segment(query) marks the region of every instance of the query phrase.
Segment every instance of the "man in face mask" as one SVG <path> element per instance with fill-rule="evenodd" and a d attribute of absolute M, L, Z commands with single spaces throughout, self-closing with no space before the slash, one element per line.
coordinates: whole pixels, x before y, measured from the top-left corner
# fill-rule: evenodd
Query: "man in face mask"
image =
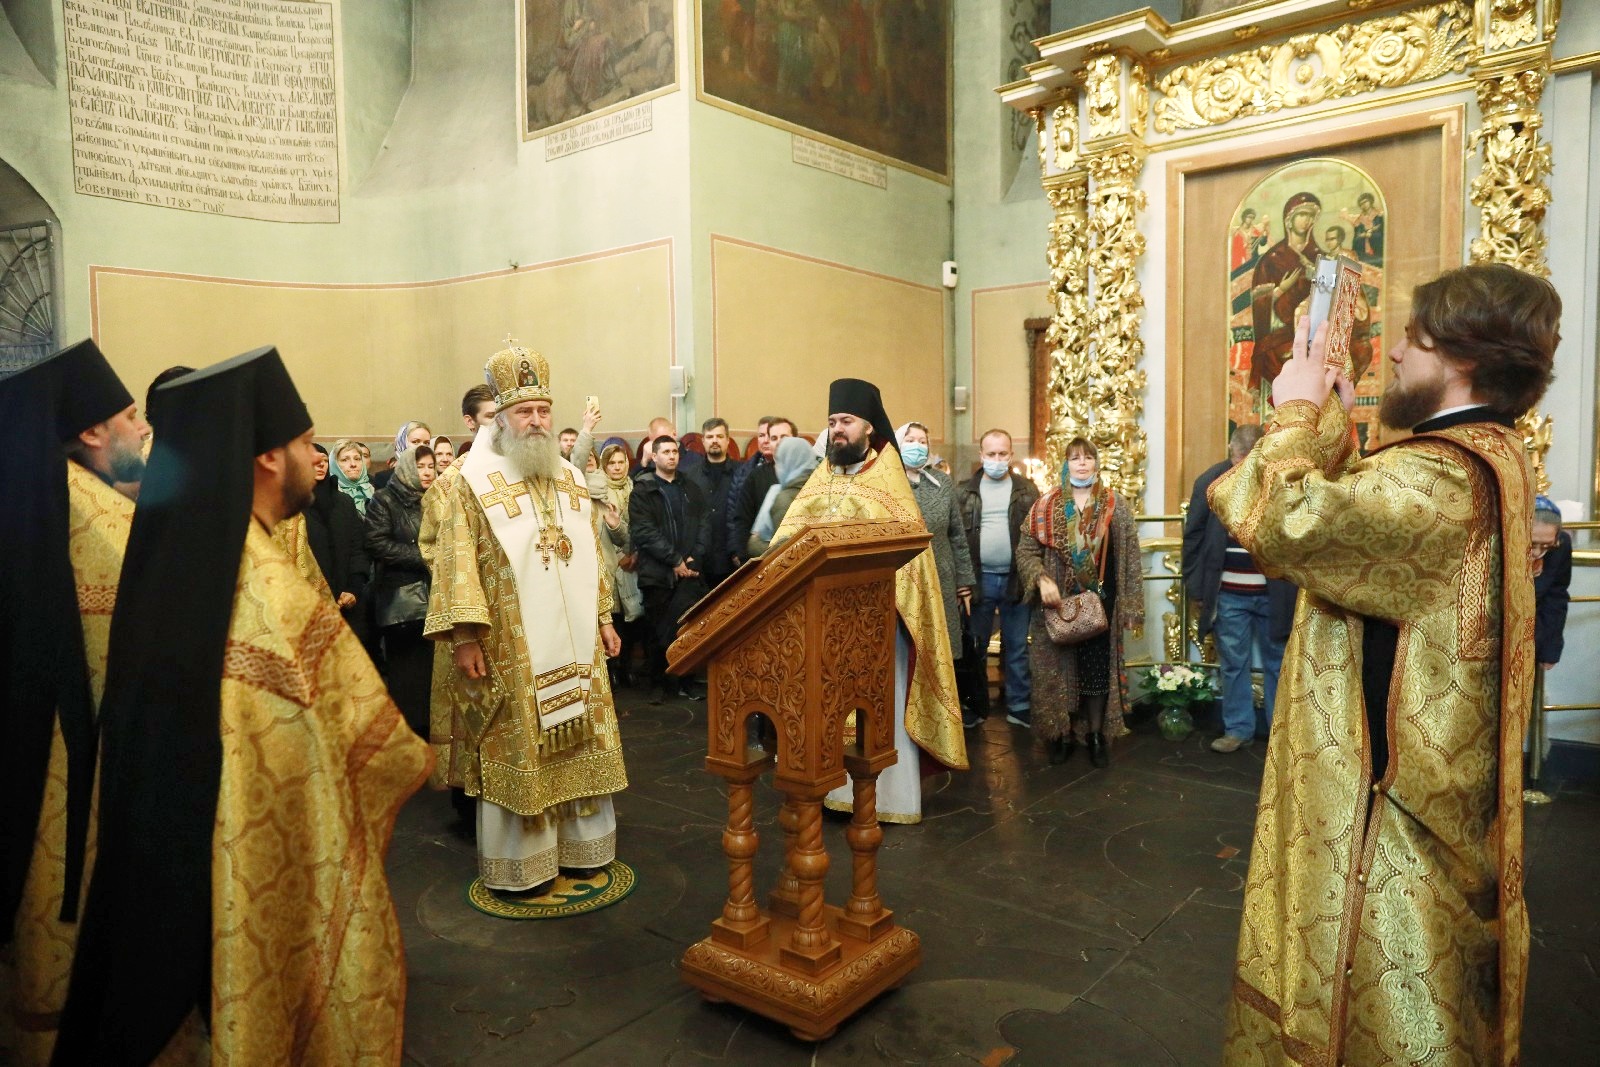
<path fill-rule="evenodd" d="M 962 487 L 959 498 L 970 554 L 980 572 L 971 625 L 980 650 L 987 650 L 998 615 L 1001 632 L 1001 650 L 1008 723 L 1031 726 L 1031 681 L 1027 645 L 1030 608 L 1023 601 L 1014 561 L 1019 533 L 1039 492 L 1029 479 L 1011 473 L 1012 441 L 1009 432 L 998 428 L 987 431 L 980 440 L 982 467 Z M 964 724 L 971 729 L 981 723 L 987 711 L 981 694 L 964 717 Z"/>

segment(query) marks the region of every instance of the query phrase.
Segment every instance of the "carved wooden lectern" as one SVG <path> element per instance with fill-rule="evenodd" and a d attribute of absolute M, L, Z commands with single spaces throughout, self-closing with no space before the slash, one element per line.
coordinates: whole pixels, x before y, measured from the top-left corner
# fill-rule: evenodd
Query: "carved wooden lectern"
<path fill-rule="evenodd" d="M 729 895 L 709 937 L 691 946 L 681 961 L 683 977 L 709 1000 L 732 1002 L 789 1026 L 803 1040 L 821 1040 L 880 993 L 899 984 L 920 962 L 920 939 L 894 921 L 876 891 L 876 859 L 882 836 L 876 814 L 876 777 L 894 762 L 895 571 L 926 548 L 931 539 L 920 523 L 849 523 L 809 526 L 687 614 L 669 654 L 670 670 L 682 674 L 708 664 L 708 770 L 727 781 L 729 814 L 722 841 L 729 865 Z M 753 865 L 759 842 L 752 818 L 754 781 L 775 765 L 774 785 L 787 797 L 779 822 L 785 837 L 785 870 L 765 909 L 755 901 Z M 853 852 L 852 894 L 843 908 L 823 903 L 823 885 L 830 861 L 822 842 L 822 799 L 847 780 L 853 780 L 854 812 L 846 837 Z M 776 735 L 776 753 L 763 751 L 748 730 L 756 712 L 769 717 Z M 845 748 L 846 719 L 856 713 L 855 744 Z"/>

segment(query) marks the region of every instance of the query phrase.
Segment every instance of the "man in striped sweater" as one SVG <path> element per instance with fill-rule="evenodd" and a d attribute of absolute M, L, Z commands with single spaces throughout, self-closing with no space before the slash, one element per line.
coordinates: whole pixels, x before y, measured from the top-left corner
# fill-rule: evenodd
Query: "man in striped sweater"
<path fill-rule="evenodd" d="M 1270 729 L 1279 671 L 1293 617 L 1296 589 L 1290 582 L 1265 578 L 1248 552 L 1235 541 L 1208 507 L 1207 491 L 1211 484 L 1247 456 L 1261 436 L 1260 426 L 1240 426 L 1229 439 L 1229 459 L 1208 468 L 1196 481 L 1184 528 L 1183 582 L 1198 611 L 1200 640 L 1214 631 L 1221 671 L 1223 734 L 1210 744 L 1214 752 L 1231 753 L 1253 744 L 1256 732 L 1251 673 L 1258 647 L 1263 671 L 1265 722 Z"/>

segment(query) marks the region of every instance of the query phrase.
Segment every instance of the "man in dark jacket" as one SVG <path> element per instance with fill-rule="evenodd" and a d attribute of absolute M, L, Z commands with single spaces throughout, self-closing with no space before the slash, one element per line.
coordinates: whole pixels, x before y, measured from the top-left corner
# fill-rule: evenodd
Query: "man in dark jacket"
<path fill-rule="evenodd" d="M 747 461 L 730 486 L 727 534 L 727 549 L 733 564 L 738 565 L 746 559 L 745 548 L 768 491 L 776 482 L 774 459 L 778 441 L 785 437 L 797 435 L 792 420 L 777 416 L 763 417 L 763 428 L 758 434 L 758 455 Z"/>
<path fill-rule="evenodd" d="M 1281 660 L 1292 623 L 1297 590 L 1291 583 L 1264 577 L 1250 555 L 1229 534 L 1209 507 L 1207 492 L 1212 483 L 1245 458 L 1263 434 L 1259 426 L 1239 426 L 1229 440 L 1229 459 L 1209 467 L 1195 482 L 1183 533 L 1182 578 L 1189 597 L 1197 604 L 1200 641 L 1214 631 L 1221 673 L 1223 734 L 1211 743 L 1212 750 L 1226 754 L 1253 744 L 1256 732 L 1251 669 L 1259 646 L 1263 672 L 1264 720 L 1270 730 Z"/>
<path fill-rule="evenodd" d="M 959 500 L 970 553 L 980 580 L 970 620 L 979 653 L 986 664 L 987 651 L 998 614 L 1001 636 L 1001 652 L 1008 723 L 1031 727 L 1031 675 L 1028 659 L 1029 606 L 1023 601 L 1015 560 L 1019 536 L 1039 492 L 1031 480 L 1011 471 L 1012 438 L 1004 429 L 990 429 L 980 439 L 982 466 L 960 489 Z M 987 708 L 986 680 L 981 700 L 976 697 L 963 719 L 969 729 L 980 724 Z"/>
<path fill-rule="evenodd" d="M 705 461 L 684 472 L 684 476 L 699 485 L 706 497 L 707 540 L 702 575 L 709 589 L 714 589 L 730 574 L 734 566 L 727 542 L 728 513 L 731 487 L 742 464 L 730 459 L 728 452 L 729 428 L 724 419 L 714 417 L 703 422 L 701 434 Z"/>
<path fill-rule="evenodd" d="M 643 596 L 649 641 L 647 663 L 652 682 L 652 702 L 658 703 L 665 697 L 685 694 L 680 680 L 666 675 L 666 651 L 676 634 L 677 618 L 706 592 L 702 571 L 709 534 L 706 496 L 699 485 L 679 473 L 679 444 L 673 437 L 660 435 L 652 444 L 653 470 L 637 479 L 629 505 L 630 532 L 638 559 L 636 571 Z"/>

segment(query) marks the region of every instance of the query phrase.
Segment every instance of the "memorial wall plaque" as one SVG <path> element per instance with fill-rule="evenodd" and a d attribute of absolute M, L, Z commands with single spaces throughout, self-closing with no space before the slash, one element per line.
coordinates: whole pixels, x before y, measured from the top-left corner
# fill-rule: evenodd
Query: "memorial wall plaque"
<path fill-rule="evenodd" d="M 317 0 L 63 0 L 65 36 L 76 192 L 141 204 L 277 222 L 337 223 L 340 197 L 339 108 L 334 6 Z"/>

